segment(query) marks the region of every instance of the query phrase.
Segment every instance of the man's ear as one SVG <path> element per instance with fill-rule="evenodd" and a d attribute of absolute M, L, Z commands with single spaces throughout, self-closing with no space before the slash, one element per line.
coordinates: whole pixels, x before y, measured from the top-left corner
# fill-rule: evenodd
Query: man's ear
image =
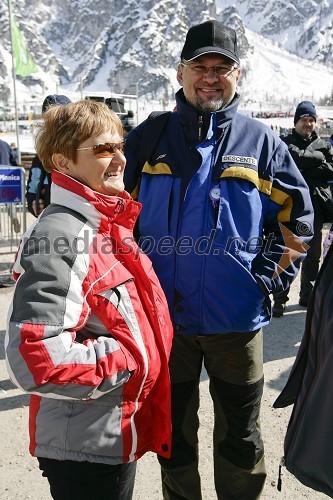
<path fill-rule="evenodd" d="M 52 156 L 52 162 L 55 168 L 61 172 L 67 174 L 69 173 L 69 163 L 67 158 L 61 153 L 54 153 Z"/>
<path fill-rule="evenodd" d="M 240 68 L 239 68 L 234 71 L 236 72 L 235 75 L 236 83 L 238 84 L 241 74 L 241 72 Z"/>
<path fill-rule="evenodd" d="M 183 66 L 180 64 L 179 63 L 177 70 L 177 80 L 180 85 L 183 86 L 183 77 L 182 79 Z"/>

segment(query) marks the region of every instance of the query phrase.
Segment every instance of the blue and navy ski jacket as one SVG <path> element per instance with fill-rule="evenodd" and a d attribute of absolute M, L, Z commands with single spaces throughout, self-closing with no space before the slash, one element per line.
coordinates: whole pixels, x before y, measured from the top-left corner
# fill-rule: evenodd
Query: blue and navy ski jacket
<path fill-rule="evenodd" d="M 305 255 L 306 243 L 312 238 L 313 211 L 307 185 L 291 157 L 286 146 L 270 128 L 258 121 L 236 112 L 239 101 L 238 94 L 229 106 L 217 112 L 200 113 L 186 102 L 182 89 L 176 94 L 177 110 L 173 112 L 152 154 L 143 166 L 139 164 L 140 140 L 144 126 L 152 126 L 147 119 L 129 134 L 125 147 L 127 162 L 125 173 L 125 186 L 143 205 L 138 226 L 141 247 L 149 256 L 166 294 L 173 322 L 177 330 L 186 334 L 212 334 L 253 331 L 267 324 L 271 316 L 269 294 L 281 291 L 291 284 Z"/>

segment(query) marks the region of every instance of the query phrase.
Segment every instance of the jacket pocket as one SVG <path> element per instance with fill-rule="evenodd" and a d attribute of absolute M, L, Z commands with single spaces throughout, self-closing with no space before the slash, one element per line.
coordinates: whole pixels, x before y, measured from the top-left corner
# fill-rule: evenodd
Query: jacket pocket
<path fill-rule="evenodd" d="M 258 327 L 263 322 L 268 322 L 270 314 L 267 309 L 266 298 L 264 294 L 253 275 L 244 263 L 229 253 L 222 247 L 215 246 L 206 268 L 204 288 L 204 303 L 209 304 L 209 308 L 205 308 L 206 322 L 212 325 L 210 329 L 219 333 L 219 327 L 224 331 L 229 331 L 242 332 L 251 331 Z"/>
<path fill-rule="evenodd" d="M 113 289 L 122 284 L 126 282 L 134 279 L 133 275 L 117 260 L 110 268 L 95 280 L 92 284 L 90 288 L 90 292 L 94 295 L 109 289 Z"/>

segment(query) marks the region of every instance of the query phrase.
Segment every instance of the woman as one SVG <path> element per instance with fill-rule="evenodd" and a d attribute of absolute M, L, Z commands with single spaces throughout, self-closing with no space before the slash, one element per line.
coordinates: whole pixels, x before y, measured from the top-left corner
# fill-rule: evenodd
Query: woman
<path fill-rule="evenodd" d="M 24 235 L 14 267 L 17 283 L 10 312 L 6 337 L 6 356 L 10 377 L 18 387 L 32 394 L 30 404 L 30 453 L 38 458 L 40 467 L 50 484 L 53 499 L 131 499 L 133 490 L 136 460 L 150 450 L 168 458 L 170 447 L 170 390 L 167 364 L 171 345 L 172 329 L 164 296 L 148 258 L 137 249 L 132 232 L 141 207 L 124 191 L 123 176 L 125 166 L 121 121 L 106 105 L 91 101 L 81 101 L 61 106 L 52 106 L 45 112 L 36 140 L 37 153 L 44 166 L 52 166 L 51 203 Z"/>

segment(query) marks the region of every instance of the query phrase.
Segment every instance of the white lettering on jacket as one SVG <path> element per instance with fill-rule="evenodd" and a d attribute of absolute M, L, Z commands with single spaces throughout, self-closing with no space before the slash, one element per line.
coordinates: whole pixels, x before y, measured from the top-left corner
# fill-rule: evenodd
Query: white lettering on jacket
<path fill-rule="evenodd" d="M 222 162 L 241 163 L 250 164 L 254 166 L 258 166 L 258 162 L 256 158 L 250 157 L 241 156 L 233 155 L 226 155 L 221 157 Z"/>

